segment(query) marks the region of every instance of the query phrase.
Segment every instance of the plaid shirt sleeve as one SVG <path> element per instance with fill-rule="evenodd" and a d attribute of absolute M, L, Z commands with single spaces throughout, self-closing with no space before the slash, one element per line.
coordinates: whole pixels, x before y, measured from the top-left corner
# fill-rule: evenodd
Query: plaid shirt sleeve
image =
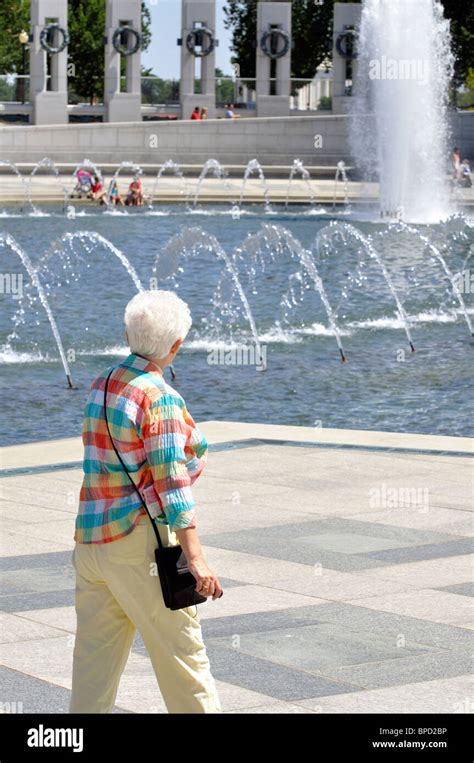
<path fill-rule="evenodd" d="M 181 396 L 165 393 L 144 407 L 139 425 L 139 434 L 143 442 L 148 463 L 152 474 L 155 490 L 160 500 L 171 530 L 189 527 L 196 527 L 195 502 L 190 488 L 202 471 L 207 461 L 208 445 L 206 439 L 197 427 Z"/>
<path fill-rule="evenodd" d="M 185 449 L 185 452 L 188 458 L 186 465 L 192 485 L 202 472 L 207 462 L 208 450 L 208 444 L 206 438 L 196 425 L 191 415 L 187 409 L 186 405 L 183 406 L 183 417 L 186 424 L 189 428 L 189 434 Z"/>

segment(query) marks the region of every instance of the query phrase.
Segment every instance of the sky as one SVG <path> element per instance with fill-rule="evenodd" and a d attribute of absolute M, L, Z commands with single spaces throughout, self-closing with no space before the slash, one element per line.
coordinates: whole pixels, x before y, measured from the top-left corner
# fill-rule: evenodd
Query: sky
<path fill-rule="evenodd" d="M 154 73 L 164 79 L 179 78 L 180 74 L 180 48 L 177 44 L 177 40 L 181 35 L 181 0 L 148 0 L 147 4 L 150 10 L 152 18 L 152 41 L 148 49 L 142 56 L 142 63 L 145 67 L 153 69 Z M 230 64 L 231 51 L 230 50 L 231 34 L 230 30 L 226 30 L 223 25 L 225 0 L 216 0 L 216 36 L 219 41 L 219 45 L 216 49 L 216 64 L 225 74 L 232 75 L 232 70 Z"/>

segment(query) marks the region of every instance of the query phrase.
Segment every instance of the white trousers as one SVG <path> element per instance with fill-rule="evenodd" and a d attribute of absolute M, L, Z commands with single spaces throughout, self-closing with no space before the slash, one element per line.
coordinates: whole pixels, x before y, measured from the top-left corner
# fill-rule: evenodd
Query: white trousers
<path fill-rule="evenodd" d="M 75 544 L 72 561 L 76 572 L 76 605 L 77 627 L 73 658 L 72 694 L 69 713 L 110 713 L 114 706 L 121 676 L 127 662 L 137 629 L 140 633 L 150 658 L 168 713 L 221 713 L 222 709 L 203 640 L 198 606 L 209 606 L 212 599 L 200 605 L 174 611 L 165 607 L 159 577 L 150 573 L 150 565 L 155 563 L 154 551 L 157 542 L 148 514 L 143 516 L 130 534 L 115 541 L 103 544 Z M 177 535 L 166 525 L 157 525 L 163 545 L 177 545 Z M 136 712 L 148 711 L 137 704 Z"/>

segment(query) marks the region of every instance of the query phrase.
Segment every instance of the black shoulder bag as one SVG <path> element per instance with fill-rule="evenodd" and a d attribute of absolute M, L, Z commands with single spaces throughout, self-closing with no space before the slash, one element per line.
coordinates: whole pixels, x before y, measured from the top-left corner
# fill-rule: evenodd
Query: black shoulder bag
<path fill-rule="evenodd" d="M 172 546 L 163 546 L 158 529 L 150 514 L 145 502 L 142 497 L 128 471 L 116 447 L 110 432 L 107 416 L 107 394 L 110 377 L 114 369 L 107 376 L 104 393 L 104 410 L 107 429 L 114 450 L 123 468 L 126 473 L 150 519 L 159 545 L 155 550 L 155 557 L 165 605 L 171 610 L 175 610 L 206 602 L 207 598 L 198 593 L 195 589 L 196 585 L 196 579 L 189 570 L 187 559 L 180 545 Z"/>

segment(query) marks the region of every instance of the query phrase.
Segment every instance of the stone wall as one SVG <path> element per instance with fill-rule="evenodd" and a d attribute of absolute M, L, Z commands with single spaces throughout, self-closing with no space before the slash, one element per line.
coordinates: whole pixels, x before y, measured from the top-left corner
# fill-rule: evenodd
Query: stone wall
<path fill-rule="evenodd" d="M 47 156 L 58 162 L 78 162 L 86 158 L 99 163 L 118 163 L 122 160 L 129 160 L 141 164 L 160 164 L 168 159 L 187 165 L 200 165 L 210 158 L 217 158 L 221 163 L 241 165 L 256 157 L 262 165 L 291 165 L 295 158 L 300 158 L 307 166 L 333 165 L 341 159 L 348 160 L 346 145 L 347 117 L 327 115 L 323 116 L 239 119 L 234 120 L 218 119 L 205 121 L 149 122 L 110 124 L 71 124 L 63 126 L 20 126 L 0 128 L 0 158 L 23 163 L 35 162 Z M 322 146 L 315 149 L 315 136 L 321 136 L 316 142 Z"/>
<path fill-rule="evenodd" d="M 140 164 L 158 165 L 169 159 L 185 165 L 202 165 L 208 158 L 215 158 L 225 165 L 241 165 L 256 157 L 263 166 L 291 165 L 295 158 L 301 159 L 307 167 L 333 166 L 342 158 L 348 165 L 352 163 L 347 141 L 348 119 L 347 115 L 315 115 L 234 120 L 217 119 L 205 121 L 150 122 L 107 124 L 71 124 L 63 126 L 6 126 L 0 128 L 0 158 L 19 163 L 33 163 L 47 156 L 59 163 L 77 163 L 87 158 L 98 163 L 117 164 L 124 159 Z M 452 145 L 459 145 L 464 156 L 474 161 L 474 112 L 452 114 Z"/>
<path fill-rule="evenodd" d="M 467 158 L 471 161 L 471 168 L 474 167 L 474 110 L 467 112 L 459 112 L 451 116 L 452 142 L 452 146 L 459 146 L 462 154 L 462 159 Z"/>

